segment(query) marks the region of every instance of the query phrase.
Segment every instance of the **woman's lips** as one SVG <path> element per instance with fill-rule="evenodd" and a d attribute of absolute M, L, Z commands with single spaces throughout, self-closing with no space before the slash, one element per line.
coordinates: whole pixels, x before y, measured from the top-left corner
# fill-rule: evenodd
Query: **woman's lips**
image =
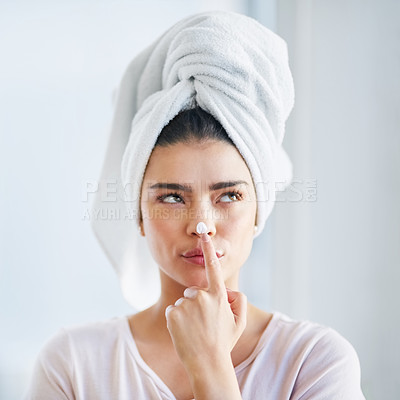
<path fill-rule="evenodd" d="M 183 256 L 184 261 L 185 261 L 192 264 L 200 265 L 204 266 L 204 257 L 199 255 L 198 256 L 194 256 L 188 257 Z"/>
<path fill-rule="evenodd" d="M 204 266 L 204 257 L 201 248 L 195 248 L 184 253 L 182 256 L 184 260 L 185 261 L 192 264 L 200 265 Z M 217 250 L 216 255 L 220 260 L 223 256 L 222 251 Z"/>

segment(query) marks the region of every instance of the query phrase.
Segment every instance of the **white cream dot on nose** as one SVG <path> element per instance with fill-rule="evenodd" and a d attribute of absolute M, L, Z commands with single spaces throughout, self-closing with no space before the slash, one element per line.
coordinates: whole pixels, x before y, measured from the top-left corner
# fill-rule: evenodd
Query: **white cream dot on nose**
<path fill-rule="evenodd" d="M 204 222 L 199 222 L 196 227 L 196 230 L 198 234 L 202 234 L 207 232 L 207 227 Z"/>

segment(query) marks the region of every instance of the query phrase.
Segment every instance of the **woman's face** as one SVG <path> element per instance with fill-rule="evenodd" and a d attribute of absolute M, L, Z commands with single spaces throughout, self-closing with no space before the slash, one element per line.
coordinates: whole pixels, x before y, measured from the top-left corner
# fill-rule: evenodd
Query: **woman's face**
<path fill-rule="evenodd" d="M 197 222 L 203 221 L 206 225 L 221 263 L 223 275 L 227 286 L 234 289 L 237 285 L 239 270 L 251 251 L 253 239 L 256 214 L 256 195 L 248 167 L 235 147 L 227 143 L 219 141 L 207 141 L 203 143 L 195 142 L 188 144 L 180 143 L 166 147 L 155 147 L 147 165 L 141 192 L 142 227 L 153 256 L 160 268 L 161 278 L 168 282 L 173 282 L 185 287 L 194 286 L 206 288 L 207 282 L 202 255 L 192 255 L 188 252 L 201 252 L 200 237 L 196 231 Z"/>

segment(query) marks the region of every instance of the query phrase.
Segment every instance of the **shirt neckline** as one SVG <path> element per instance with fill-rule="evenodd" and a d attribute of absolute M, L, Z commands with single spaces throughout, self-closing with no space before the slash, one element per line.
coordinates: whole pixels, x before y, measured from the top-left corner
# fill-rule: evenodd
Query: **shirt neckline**
<path fill-rule="evenodd" d="M 252 363 L 257 356 L 265 347 L 265 346 L 273 332 L 276 325 L 280 317 L 280 313 L 275 311 L 274 311 L 270 320 L 260 337 L 255 347 L 252 352 L 248 357 L 235 367 L 235 373 L 237 374 L 247 367 L 248 365 Z"/>
<path fill-rule="evenodd" d="M 170 389 L 154 370 L 146 363 L 140 354 L 135 340 L 130 330 L 129 321 L 129 316 L 127 315 L 122 317 L 123 325 L 123 333 L 125 337 L 125 341 L 133 357 L 141 368 L 154 382 L 162 392 L 170 398 L 174 400 L 176 399 L 174 395 Z M 237 375 L 240 372 L 250 364 L 264 347 L 274 329 L 273 329 L 279 319 L 280 315 L 279 312 L 274 311 L 270 320 L 260 337 L 252 353 L 243 361 L 234 368 Z"/>

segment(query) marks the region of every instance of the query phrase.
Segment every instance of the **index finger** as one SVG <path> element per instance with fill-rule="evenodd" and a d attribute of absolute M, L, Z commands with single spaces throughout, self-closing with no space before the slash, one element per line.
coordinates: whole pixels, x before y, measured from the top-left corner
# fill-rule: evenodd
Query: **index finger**
<path fill-rule="evenodd" d="M 220 292 L 226 293 L 225 285 L 221 269 L 221 265 L 218 258 L 212 241 L 208 234 L 209 233 L 201 233 L 201 245 L 203 253 L 207 279 L 209 287 L 208 286 L 209 291 Z"/>

